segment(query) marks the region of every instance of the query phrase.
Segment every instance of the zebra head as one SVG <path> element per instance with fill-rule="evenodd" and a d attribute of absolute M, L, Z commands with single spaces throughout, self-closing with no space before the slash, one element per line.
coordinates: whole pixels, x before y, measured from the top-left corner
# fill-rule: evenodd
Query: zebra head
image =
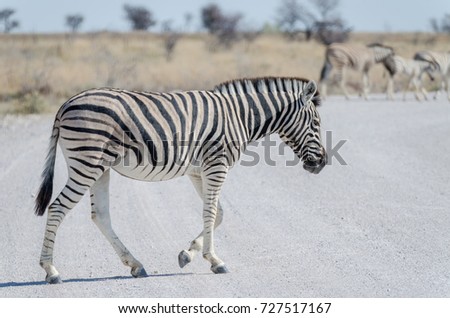
<path fill-rule="evenodd" d="M 320 172 L 327 163 L 327 154 L 321 140 L 320 123 L 320 117 L 318 112 L 316 106 L 320 105 L 320 98 L 315 81 L 309 81 L 304 87 L 299 96 L 293 105 L 295 109 L 289 121 L 280 129 L 279 134 L 282 139 L 294 152 L 303 162 L 303 168 L 309 172 L 316 174 Z"/>

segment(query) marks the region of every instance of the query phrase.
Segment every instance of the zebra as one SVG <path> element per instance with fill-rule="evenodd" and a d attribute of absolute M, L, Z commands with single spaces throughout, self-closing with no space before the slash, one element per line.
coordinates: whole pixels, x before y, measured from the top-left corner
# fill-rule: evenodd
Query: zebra
<path fill-rule="evenodd" d="M 377 43 L 370 44 L 366 46 L 358 45 L 353 45 L 338 43 L 333 43 L 327 47 L 325 55 L 325 61 L 320 74 L 320 80 L 319 82 L 321 86 L 320 90 L 323 97 L 326 97 L 327 83 L 328 78 L 333 67 L 335 67 L 340 87 L 347 99 L 350 99 L 345 84 L 346 80 L 345 77 L 347 68 L 353 69 L 362 72 L 363 87 L 361 93 L 364 98 L 368 100 L 369 86 L 369 80 L 368 73 L 374 64 L 382 62 L 388 57 L 394 54 L 393 48 Z"/>
<path fill-rule="evenodd" d="M 55 118 L 47 157 L 42 175 L 42 180 L 36 200 L 35 214 L 41 216 L 48 210 L 44 239 L 39 265 L 46 271 L 46 281 L 51 284 L 63 282 L 53 263 L 53 251 L 57 229 L 67 214 L 89 189 L 92 209 L 91 218 L 113 247 L 124 265 L 131 267 L 131 275 L 135 277 L 148 276 L 143 266 L 122 243 L 112 228 L 109 211 L 109 182 L 111 169 L 126 177 L 146 181 L 159 181 L 187 175 L 203 201 L 203 230 L 191 243 L 189 249 L 180 251 L 177 262 L 181 268 L 191 262 L 200 250 L 214 273 L 225 273 L 229 270 L 215 252 L 213 240 L 215 228 L 223 221 L 223 210 L 219 201 L 219 194 L 228 172 L 238 160 L 247 143 L 276 132 L 302 161 L 304 170 L 317 175 L 327 163 L 327 153 L 321 142 L 320 119 L 316 106 L 320 105 L 321 99 L 315 82 L 299 78 L 282 78 L 268 77 L 234 80 L 217 85 L 213 90 L 164 93 L 160 92 L 139 92 L 107 88 L 87 90 L 71 98 L 61 106 Z M 49 205 L 52 196 L 54 168 L 58 142 L 68 167 L 68 181 L 54 201 Z"/>
<path fill-rule="evenodd" d="M 434 67 L 435 71 L 440 75 L 441 83 L 440 88 L 436 92 L 434 99 L 438 99 L 437 98 L 441 89 L 447 92 L 447 97 L 450 102 L 450 52 L 419 51 L 414 55 L 414 59 L 420 61 L 425 61 L 431 63 Z"/>
<path fill-rule="evenodd" d="M 416 60 L 404 58 L 398 55 L 394 55 L 387 58 L 383 63 L 389 74 L 387 89 L 387 98 L 393 101 L 394 77 L 398 74 L 404 74 L 408 76 L 408 81 L 404 88 L 403 95 L 403 100 L 406 100 L 406 93 L 413 83 L 415 90 L 415 97 L 417 100 L 421 100 L 421 93 L 424 99 L 427 99 L 427 91 L 422 85 L 422 77 L 423 73 L 427 74 L 431 80 L 435 80 L 432 74 L 434 68 L 433 64 L 427 61 Z"/>

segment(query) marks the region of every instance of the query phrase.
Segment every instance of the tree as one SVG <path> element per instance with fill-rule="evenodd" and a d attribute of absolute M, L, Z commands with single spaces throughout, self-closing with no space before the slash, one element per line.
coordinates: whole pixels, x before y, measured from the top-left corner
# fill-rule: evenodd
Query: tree
<path fill-rule="evenodd" d="M 172 27 L 172 21 L 168 20 L 162 23 L 162 33 L 164 44 L 165 51 L 166 55 L 166 59 L 167 61 L 171 61 L 172 60 L 173 52 L 178 41 L 181 37 L 180 33 L 175 31 Z"/>
<path fill-rule="evenodd" d="M 328 45 L 335 42 L 343 42 L 347 41 L 352 29 L 346 25 L 345 21 L 339 16 L 338 9 L 341 0 L 309 0 L 311 4 L 319 14 L 319 18 L 317 18 L 314 24 L 313 31 L 316 40 L 323 44 Z"/>
<path fill-rule="evenodd" d="M 446 13 L 448 14 L 444 14 L 444 15 L 440 20 L 436 18 L 432 18 L 428 21 L 430 21 L 430 25 L 432 29 L 435 33 L 446 33 L 450 34 L 450 14 Z"/>
<path fill-rule="evenodd" d="M 327 20 L 335 18 L 332 14 L 336 14 L 336 11 L 339 5 L 339 0 L 310 0 L 310 2 L 316 9 L 316 10 L 319 14 L 322 21 L 327 21 Z"/>
<path fill-rule="evenodd" d="M 126 17 L 129 21 L 133 30 L 147 30 L 156 24 L 156 20 L 153 17 L 153 13 L 144 7 L 136 6 L 124 5 L 124 9 L 126 13 Z"/>
<path fill-rule="evenodd" d="M 301 5 L 297 0 L 283 0 L 277 12 L 277 19 L 278 25 L 287 38 L 291 40 L 296 39 L 299 33 L 304 33 L 307 41 L 314 37 L 318 41 L 326 45 L 335 42 L 341 42 L 347 40 L 349 34 L 352 30 L 346 24 L 344 20 L 340 18 L 337 10 L 339 6 L 339 0 L 309 0 L 309 6 Z"/>
<path fill-rule="evenodd" d="M 219 6 L 215 4 L 209 4 L 201 9 L 201 16 L 203 27 L 207 29 L 209 33 L 215 35 L 219 41 L 219 44 L 226 47 L 230 47 L 238 38 L 238 28 L 239 24 L 242 19 L 242 14 L 224 14 Z"/>
<path fill-rule="evenodd" d="M 194 17 L 193 14 L 188 12 L 184 14 L 184 26 L 185 32 L 189 32 L 190 28 L 191 30 L 191 25 Z"/>
<path fill-rule="evenodd" d="M 72 33 L 74 33 L 78 31 L 84 19 L 84 18 L 82 15 L 78 14 L 73 14 L 75 15 L 70 15 L 66 16 L 66 27 L 67 25 L 70 29 Z"/>
<path fill-rule="evenodd" d="M 441 21 L 441 28 L 443 32 L 450 33 L 450 14 L 445 14 Z"/>
<path fill-rule="evenodd" d="M 436 18 L 431 18 L 430 21 L 430 25 L 432 29 L 435 33 L 439 33 L 441 31 L 439 22 L 438 21 Z"/>
<path fill-rule="evenodd" d="M 277 24 L 280 29 L 289 40 L 293 40 L 297 38 L 300 33 L 305 33 L 306 39 L 309 40 L 312 34 L 312 29 L 314 25 L 315 19 L 314 15 L 296 0 L 284 0 L 280 6 L 277 11 Z"/>
<path fill-rule="evenodd" d="M 336 19 L 328 20 L 324 22 L 319 21 L 315 23 L 314 32 L 315 38 L 321 43 L 327 45 L 337 42 L 344 42 L 348 40 L 349 35 L 351 31 L 351 28 L 347 27 L 343 21 L 339 18 L 334 18 Z"/>
<path fill-rule="evenodd" d="M 16 12 L 14 11 L 16 10 L 7 8 L 0 11 L 0 23 L 3 24 L 3 32 L 5 33 L 9 33 L 13 29 L 19 26 L 19 22 L 16 20 L 10 20 L 11 16 Z"/>
<path fill-rule="evenodd" d="M 223 18 L 223 14 L 221 10 L 218 5 L 214 4 L 209 4 L 201 9 L 201 16 L 203 27 L 205 28 L 212 34 L 216 33 L 220 28 L 220 24 L 222 23 Z"/>

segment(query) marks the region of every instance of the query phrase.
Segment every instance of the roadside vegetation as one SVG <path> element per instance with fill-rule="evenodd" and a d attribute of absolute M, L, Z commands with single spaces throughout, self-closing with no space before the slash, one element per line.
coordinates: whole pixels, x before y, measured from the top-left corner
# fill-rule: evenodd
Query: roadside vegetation
<path fill-rule="evenodd" d="M 105 32 L 87 33 L 82 31 L 83 16 L 77 13 L 66 16 L 67 33 L 51 34 L 24 34 L 12 32 L 21 25 L 14 17 L 14 9 L 0 10 L 1 43 L 0 52 L 0 113 L 38 113 L 54 111 L 69 97 L 83 90 L 95 87 L 117 87 L 134 90 L 161 91 L 196 89 L 210 89 L 220 82 L 236 78 L 264 76 L 289 76 L 302 77 L 318 80 L 327 44 L 334 42 L 353 42 L 365 44 L 379 42 L 392 46 L 399 55 L 411 58 L 415 52 L 425 49 L 447 51 L 450 20 L 446 17 L 430 21 L 433 30 L 428 33 L 355 33 L 339 16 L 339 0 L 308 0 L 315 5 L 308 6 L 309 11 L 297 0 L 281 1 L 275 22 L 268 23 L 261 29 L 254 29 L 246 23 L 244 14 L 226 11 L 214 4 L 207 5 L 200 11 L 201 29 L 193 30 L 193 14 L 186 13 L 184 26 L 175 26 L 172 21 L 158 21 L 151 11 L 143 7 L 124 6 L 125 17 L 129 21 L 131 31 L 122 33 Z M 381 65 L 377 65 L 370 75 L 372 92 L 385 92 L 387 79 Z M 354 94 L 361 84 L 360 74 L 349 71 L 348 84 Z M 425 79 L 425 86 L 430 90 L 436 89 L 436 84 Z M 341 93 L 331 83 L 329 93 Z M 404 83 L 396 81 L 397 89 Z"/>

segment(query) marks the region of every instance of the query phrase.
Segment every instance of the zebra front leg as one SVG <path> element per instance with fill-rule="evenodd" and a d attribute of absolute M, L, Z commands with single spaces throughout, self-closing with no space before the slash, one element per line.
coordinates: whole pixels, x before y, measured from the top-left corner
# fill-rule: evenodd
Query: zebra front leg
<path fill-rule="evenodd" d="M 428 93 L 424 86 L 423 85 L 422 80 L 422 76 L 420 75 L 417 79 L 418 86 L 420 87 L 420 90 L 423 96 L 424 100 L 428 100 Z"/>
<path fill-rule="evenodd" d="M 215 204 L 211 202 L 204 205 L 203 220 L 204 218 L 204 229 L 202 233 L 203 237 L 203 257 L 211 263 L 211 269 L 215 274 L 225 273 L 229 272 L 225 264 L 216 254 L 214 248 L 214 229 L 216 226 L 215 220 L 217 219 L 218 210 L 217 205 L 213 205 Z M 197 242 L 201 243 L 201 239 Z"/>
<path fill-rule="evenodd" d="M 439 89 L 437 90 L 434 96 L 434 99 L 437 100 L 440 94 L 440 91 L 443 90 L 445 91 L 445 87 L 446 83 L 445 85 L 446 80 L 444 75 L 442 73 L 440 77 L 441 79 L 441 81 Z"/>
<path fill-rule="evenodd" d="M 204 243 L 203 231 L 192 241 L 188 250 L 184 250 L 179 253 L 178 258 L 179 266 L 182 268 L 193 261 L 193 260 L 198 253 L 203 250 L 203 241 Z M 215 230 L 222 222 L 223 218 L 223 210 L 221 206 L 219 200 L 217 208 L 217 214 L 214 226 Z"/>
<path fill-rule="evenodd" d="M 363 92 L 362 90 L 363 98 L 366 100 L 368 100 L 368 95 L 370 90 L 370 86 L 369 81 L 368 72 L 364 72 L 363 75 Z"/>
<path fill-rule="evenodd" d="M 218 201 L 222 184 L 225 180 L 228 170 L 227 166 L 224 163 L 216 165 L 212 165 L 205 170 L 203 176 L 203 184 L 202 182 L 203 190 L 204 203 L 203 214 L 203 257 L 210 262 L 212 271 L 217 274 L 222 273 L 227 273 L 228 271 L 224 263 L 216 254 L 214 248 L 214 231 L 218 208 Z"/>
<path fill-rule="evenodd" d="M 111 223 L 109 205 L 109 190 L 110 170 L 108 169 L 97 181 L 90 189 L 91 195 L 91 218 L 115 250 L 124 265 L 131 267 L 131 274 L 135 277 L 146 277 L 148 276 L 142 264 L 137 260 L 134 257 L 122 243 L 112 228 Z"/>
<path fill-rule="evenodd" d="M 387 89 L 387 99 L 390 100 L 394 100 L 393 91 L 394 84 L 393 77 L 394 76 L 389 76 L 388 80 Z"/>
<path fill-rule="evenodd" d="M 412 82 L 414 86 L 415 93 L 415 97 L 417 101 L 421 101 L 420 93 L 421 95 L 420 86 L 420 81 L 416 77 L 412 77 L 414 78 L 411 78 L 410 83 Z M 406 93 L 405 94 L 406 96 Z"/>
<path fill-rule="evenodd" d="M 202 251 L 203 247 L 203 230 L 192 242 L 188 250 L 184 250 L 179 253 L 178 258 L 179 266 L 182 268 L 191 262 L 195 257 L 199 251 Z M 190 177 L 190 181 L 191 180 L 198 194 L 204 203 L 203 189 L 201 176 L 195 175 Z M 217 209 L 217 214 L 214 226 L 215 229 L 220 225 L 223 219 L 223 210 L 220 203 L 220 200 L 218 200 Z"/>
<path fill-rule="evenodd" d="M 450 76 L 447 75 L 446 81 L 446 85 L 447 97 L 448 101 L 450 101 Z"/>
<path fill-rule="evenodd" d="M 422 95 L 423 93 L 424 100 L 428 100 L 428 92 L 423 86 L 421 89 Z"/>
<path fill-rule="evenodd" d="M 325 100 L 327 97 L 327 83 L 325 78 L 324 80 L 322 80 L 319 84 L 320 88 L 320 92 L 323 99 Z"/>
<path fill-rule="evenodd" d="M 416 82 L 418 87 L 417 89 L 422 93 L 424 100 L 428 100 L 428 93 L 424 86 L 423 87 L 422 78 L 423 72 L 421 72 L 416 78 Z"/>
<path fill-rule="evenodd" d="M 417 88 L 417 84 L 415 80 L 414 75 L 411 75 L 408 79 L 407 83 L 405 85 L 403 92 L 403 101 L 406 101 L 407 97 L 407 93 L 410 89 L 412 85 L 413 84 L 414 84 L 415 90 L 415 96 L 418 101 L 419 99 L 418 100 Z"/>
<path fill-rule="evenodd" d="M 343 67 L 339 69 L 338 69 L 337 73 L 338 75 L 338 79 L 340 86 L 341 89 L 344 94 L 345 98 L 349 101 L 350 97 L 347 91 L 346 86 L 346 71 L 344 67 Z"/>

